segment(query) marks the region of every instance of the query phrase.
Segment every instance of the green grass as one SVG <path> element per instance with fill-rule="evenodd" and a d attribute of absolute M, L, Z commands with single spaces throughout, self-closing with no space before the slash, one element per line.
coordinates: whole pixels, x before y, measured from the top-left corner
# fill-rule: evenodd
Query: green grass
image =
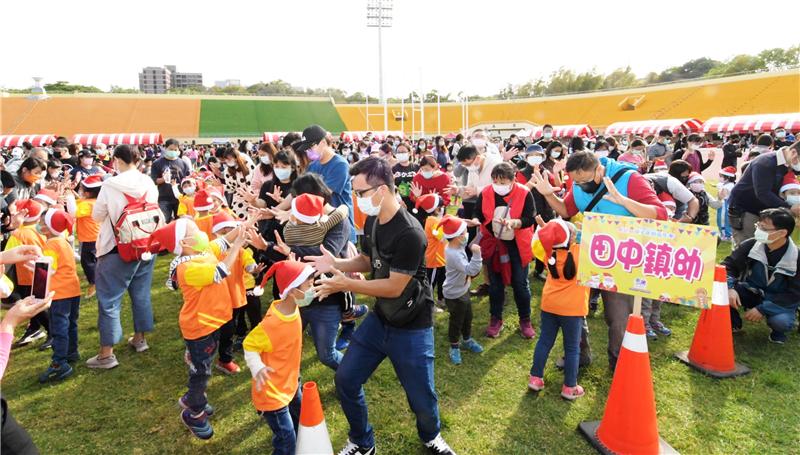
<path fill-rule="evenodd" d="M 177 325 L 180 297 L 162 286 L 168 261 L 161 257 L 155 272 L 153 295 L 156 329 L 148 338 L 152 350 L 137 355 L 121 344 L 116 352 L 121 365 L 112 371 L 91 371 L 80 362 L 73 377 L 55 385 L 39 385 L 35 378 L 47 365 L 50 356 L 31 347 L 14 350 L 2 386 L 14 415 L 28 429 L 42 453 L 120 454 L 259 453 L 270 452 L 270 429 L 256 416 L 250 401 L 248 371 L 234 377 L 213 374 L 207 394 L 218 412 L 212 419 L 216 436 L 206 443 L 193 438 L 181 424 L 176 400 L 185 390 L 186 368 L 182 361 L 183 345 Z M 464 352 L 462 366 L 452 366 L 447 359 L 447 313 L 436 316 L 436 386 L 439 394 L 444 436 L 460 454 L 593 453 L 576 429 L 579 421 L 600 419 L 611 381 L 606 368 L 606 328 L 601 316 L 588 319 L 595 362 L 579 377 L 588 394 L 573 404 L 558 397 L 562 375 L 551 363 L 563 353 L 559 341 L 554 348 L 545 374 L 546 390 L 537 395 L 525 391 L 535 341 L 525 341 L 518 335 L 514 304 L 506 306 L 507 327 L 496 341 L 478 337 L 487 350 L 480 356 Z M 745 331 L 735 337 L 737 360 L 751 366 L 752 374 L 734 379 L 714 380 L 691 370 L 673 357 L 674 352 L 688 349 L 699 311 L 665 304 L 662 319 L 675 333 L 650 344 L 660 435 L 682 453 L 797 453 L 800 436 L 800 411 L 797 406 L 800 344 L 796 332 L 783 347 L 767 343 L 768 330 L 764 324 L 745 323 Z M 366 393 L 379 447 L 382 454 L 407 454 L 424 453 L 417 438 L 414 420 L 389 362 L 384 362 L 366 385 Z M 306 335 L 302 367 L 303 379 L 318 382 L 335 451 L 346 441 L 347 424 L 333 391 L 333 373 L 317 361 L 310 338 Z M 96 353 L 98 343 L 96 299 L 84 302 L 80 319 L 80 350 L 84 360 Z M 485 297 L 476 303 L 474 329 L 477 335 L 486 327 L 489 305 Z M 123 305 L 124 332 L 133 332 L 128 302 Z M 538 314 L 541 283 L 533 281 L 534 314 Z M 724 244 L 718 253 L 721 259 L 728 250 Z"/>
<path fill-rule="evenodd" d="M 236 137 L 259 136 L 268 131 L 301 131 L 311 124 L 319 124 L 329 131 L 338 132 L 346 129 L 344 124 L 332 103 L 328 101 L 278 101 L 256 100 L 219 100 L 203 99 L 201 103 L 199 126 L 200 137 Z"/>

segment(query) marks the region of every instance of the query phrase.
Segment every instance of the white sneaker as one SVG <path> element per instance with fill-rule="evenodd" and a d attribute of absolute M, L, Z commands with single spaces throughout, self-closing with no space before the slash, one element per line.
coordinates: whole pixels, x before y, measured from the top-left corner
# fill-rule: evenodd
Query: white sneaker
<path fill-rule="evenodd" d="M 445 441 L 440 433 L 432 440 L 425 443 L 425 445 L 429 450 L 431 454 L 438 455 L 457 455 L 456 454 Z"/>
<path fill-rule="evenodd" d="M 149 346 L 144 338 L 141 341 L 137 342 L 134 341 L 134 337 L 130 337 L 128 340 L 128 345 L 134 349 L 138 353 L 146 351 L 149 349 Z"/>
<path fill-rule="evenodd" d="M 86 364 L 88 368 L 99 369 L 111 369 L 117 367 L 119 363 L 113 353 L 109 356 L 104 358 L 100 358 L 99 355 L 94 356 L 87 360 Z"/>
<path fill-rule="evenodd" d="M 348 439 L 347 444 L 337 455 L 376 455 L 376 450 L 374 446 L 368 448 L 359 446 Z"/>

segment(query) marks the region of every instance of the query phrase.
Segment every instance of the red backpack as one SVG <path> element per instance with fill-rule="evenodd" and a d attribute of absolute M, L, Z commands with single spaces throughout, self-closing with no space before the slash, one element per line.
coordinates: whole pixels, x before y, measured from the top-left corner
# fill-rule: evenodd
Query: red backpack
<path fill-rule="evenodd" d="M 124 193 L 127 203 L 113 228 L 117 249 L 121 259 L 125 262 L 130 262 L 142 260 L 142 255 L 148 251 L 148 244 L 150 235 L 164 224 L 164 217 L 157 203 L 151 203 L 147 202 L 144 195 L 137 199 Z"/>

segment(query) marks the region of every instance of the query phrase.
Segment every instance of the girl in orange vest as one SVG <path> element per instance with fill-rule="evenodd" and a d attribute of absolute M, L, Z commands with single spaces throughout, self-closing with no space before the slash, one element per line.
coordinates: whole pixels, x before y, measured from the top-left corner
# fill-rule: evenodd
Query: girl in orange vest
<path fill-rule="evenodd" d="M 252 330 L 243 343 L 245 359 L 252 376 L 251 397 L 258 414 L 267 422 L 273 433 L 273 454 L 294 454 L 302 394 L 299 384 L 300 365 L 302 350 L 302 324 L 299 308 L 309 305 L 314 298 L 313 283 L 314 269 L 307 264 L 293 260 L 276 262 L 265 275 L 265 280 L 274 275 L 281 299 L 273 302 L 260 324 Z"/>
<path fill-rule="evenodd" d="M 535 348 L 528 386 L 530 390 L 537 391 L 544 389 L 543 370 L 560 328 L 562 333 L 564 348 L 564 373 L 565 377 L 561 392 L 562 397 L 569 400 L 574 400 L 584 395 L 584 390 L 577 382 L 581 335 L 584 318 L 588 312 L 588 301 L 589 289 L 580 285 L 577 280 L 577 268 L 579 253 L 579 245 L 576 241 L 576 230 L 574 226 L 560 219 L 556 219 L 542 224 L 533 241 L 533 251 L 539 259 L 546 263 L 549 271 L 544 287 L 541 300 L 541 317 L 540 336 Z"/>
<path fill-rule="evenodd" d="M 39 230 L 47 239 L 43 249 L 43 254 L 52 258 L 49 281 L 49 290 L 55 292 L 50 309 L 50 334 L 52 338 L 52 363 L 39 377 L 39 382 L 43 383 L 65 379 L 74 373 L 69 363 L 79 360 L 78 345 L 78 331 L 77 322 L 79 314 L 80 294 L 80 283 L 77 273 L 74 252 L 71 245 L 64 237 L 64 232 L 71 236 L 74 218 L 61 209 L 49 209 L 42 218 L 39 224 Z"/>

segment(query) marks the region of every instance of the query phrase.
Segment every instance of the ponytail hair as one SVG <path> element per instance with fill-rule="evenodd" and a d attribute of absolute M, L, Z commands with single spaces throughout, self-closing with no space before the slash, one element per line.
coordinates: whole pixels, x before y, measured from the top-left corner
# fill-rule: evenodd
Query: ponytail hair
<path fill-rule="evenodd" d="M 562 270 L 563 274 L 565 280 L 572 280 L 576 277 L 577 269 L 571 250 L 567 250 L 567 257 Z M 557 269 L 556 252 L 558 250 L 554 250 L 551 257 L 553 259 L 552 262 L 548 260 L 548 269 L 551 276 L 556 279 L 561 278 Z"/>

